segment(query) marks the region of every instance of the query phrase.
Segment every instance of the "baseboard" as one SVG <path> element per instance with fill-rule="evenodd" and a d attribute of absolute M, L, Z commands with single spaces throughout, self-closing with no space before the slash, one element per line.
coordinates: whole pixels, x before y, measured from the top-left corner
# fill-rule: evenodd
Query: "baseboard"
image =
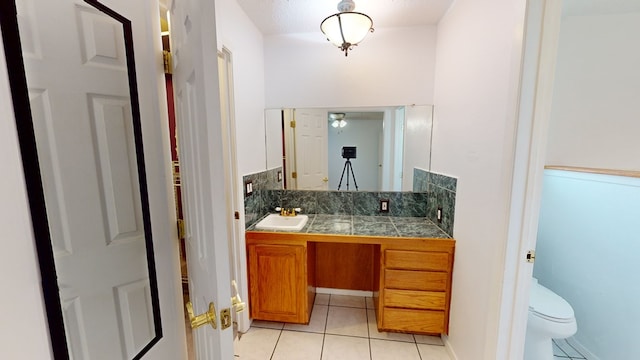
<path fill-rule="evenodd" d="M 458 358 L 450 343 L 448 335 L 443 334 L 442 336 L 441 334 L 441 338 L 443 341 L 445 348 L 451 359 L 452 360 L 458 360 Z"/>
<path fill-rule="evenodd" d="M 565 339 L 568 344 L 572 346 L 588 360 L 600 360 L 600 358 L 595 355 L 578 341 L 573 337 Z"/>
<path fill-rule="evenodd" d="M 352 290 L 342 289 L 326 288 L 322 288 L 318 287 L 317 289 L 316 287 L 316 293 L 321 294 L 343 295 L 354 296 L 370 297 L 374 296 L 372 291 Z"/>

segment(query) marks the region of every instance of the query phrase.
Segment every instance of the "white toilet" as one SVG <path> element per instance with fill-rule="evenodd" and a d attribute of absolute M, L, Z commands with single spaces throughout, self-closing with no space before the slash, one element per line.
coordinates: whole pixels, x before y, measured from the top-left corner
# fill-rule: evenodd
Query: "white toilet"
<path fill-rule="evenodd" d="M 561 297 L 545 287 L 539 284 L 537 279 L 533 277 L 531 286 L 527 329 L 525 341 L 525 351 L 524 360 L 553 360 L 553 356 L 552 339 L 561 339 L 569 337 L 575 334 L 577 330 L 577 325 L 573 309 L 569 303 Z"/>

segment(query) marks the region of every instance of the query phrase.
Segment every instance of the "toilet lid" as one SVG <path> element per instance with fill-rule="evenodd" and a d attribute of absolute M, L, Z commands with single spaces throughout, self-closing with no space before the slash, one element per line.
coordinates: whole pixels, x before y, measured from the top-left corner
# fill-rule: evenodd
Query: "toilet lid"
<path fill-rule="evenodd" d="M 555 319 L 559 321 L 566 321 L 574 318 L 574 312 L 570 304 L 564 299 L 545 287 L 537 283 L 533 283 L 531 289 L 529 307 L 530 310 L 546 318 Z"/>

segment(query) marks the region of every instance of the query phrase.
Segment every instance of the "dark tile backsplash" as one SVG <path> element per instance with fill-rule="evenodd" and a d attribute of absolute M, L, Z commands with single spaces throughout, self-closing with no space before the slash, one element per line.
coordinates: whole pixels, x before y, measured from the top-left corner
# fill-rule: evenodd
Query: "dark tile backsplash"
<path fill-rule="evenodd" d="M 252 224 L 269 211 L 272 205 L 279 202 L 279 197 L 274 193 L 282 189 L 282 181 L 277 181 L 277 173 L 283 171 L 280 167 L 253 174 L 243 176 L 243 185 L 250 181 L 252 182 L 253 193 L 247 197 L 245 189 L 244 203 L 245 201 L 245 227 Z"/>
<path fill-rule="evenodd" d="M 455 203 L 457 184 L 457 179 L 452 177 L 415 168 L 414 171 L 414 191 L 426 191 L 428 198 L 426 202 L 426 210 L 427 218 L 439 226 L 449 235 L 453 237 L 453 231 L 455 207 Z M 437 208 L 442 207 L 442 223 L 437 222 Z"/>
<path fill-rule="evenodd" d="M 299 207 L 303 213 L 339 215 L 382 216 L 429 218 L 451 236 L 453 227 L 453 219 L 455 204 L 456 179 L 418 169 L 414 169 L 413 192 L 334 191 L 282 190 L 282 182 L 277 182 L 277 173 L 283 168 L 277 168 L 258 173 L 243 176 L 243 182 L 252 181 L 253 193 L 249 196 L 245 196 L 245 225 L 249 226 L 269 212 L 274 212 L 276 207 L 292 208 Z M 381 199 L 389 199 L 389 212 L 379 212 Z M 436 212 L 438 207 L 443 207 L 443 223 L 438 223 L 436 219 Z"/>
<path fill-rule="evenodd" d="M 418 168 L 414 168 L 413 177 L 413 192 L 427 192 L 428 188 L 429 172 Z"/>

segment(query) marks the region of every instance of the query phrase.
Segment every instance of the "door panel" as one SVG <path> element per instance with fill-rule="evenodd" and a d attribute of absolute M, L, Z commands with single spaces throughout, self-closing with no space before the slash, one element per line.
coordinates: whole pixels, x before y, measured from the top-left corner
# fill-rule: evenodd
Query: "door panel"
<path fill-rule="evenodd" d="M 219 317 L 220 310 L 231 307 L 228 229 L 231 214 L 227 212 L 223 140 L 218 73 L 214 6 L 212 1 L 173 2 L 170 9 L 175 92 L 179 158 L 181 162 L 181 184 L 183 191 L 183 207 L 185 222 L 185 239 L 189 278 L 189 291 L 195 314 L 205 312 L 210 302 L 214 303 Z M 221 329 L 219 319 L 216 331 L 209 326 L 194 330 L 196 359 L 233 359 L 232 328 Z"/>
<path fill-rule="evenodd" d="M 328 182 L 323 180 L 328 176 L 327 150 L 328 146 L 328 142 L 327 123 L 328 125 L 327 111 L 319 109 L 295 109 L 295 116 L 296 125 L 295 130 L 296 164 L 297 180 L 298 190 L 328 190 Z"/>

